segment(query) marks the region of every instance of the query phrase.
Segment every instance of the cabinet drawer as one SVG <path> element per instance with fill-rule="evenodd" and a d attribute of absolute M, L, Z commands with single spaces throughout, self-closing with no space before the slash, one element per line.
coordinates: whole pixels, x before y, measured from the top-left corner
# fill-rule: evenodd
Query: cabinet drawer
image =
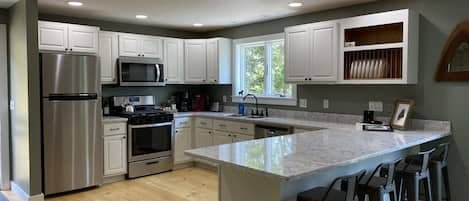
<path fill-rule="evenodd" d="M 104 136 L 114 135 L 121 134 L 126 134 L 127 123 L 109 123 L 109 124 L 105 124 L 103 125 L 104 129 Z"/>
<path fill-rule="evenodd" d="M 201 128 L 212 129 L 213 125 L 213 120 L 211 119 L 201 118 L 197 118 L 195 123 L 196 127 Z"/>
<path fill-rule="evenodd" d="M 218 120 L 214 120 L 213 123 L 213 127 L 215 130 L 224 131 L 231 131 L 231 130 L 233 126 L 232 123 L 234 123 L 230 121 Z"/>
<path fill-rule="evenodd" d="M 232 131 L 236 133 L 238 133 L 248 135 L 254 135 L 255 131 L 255 126 L 254 124 L 246 123 L 236 122 L 234 123 L 233 124 Z"/>
<path fill-rule="evenodd" d="M 191 119 L 187 117 L 183 118 L 176 118 L 175 121 L 175 128 L 190 128 L 191 126 Z"/>

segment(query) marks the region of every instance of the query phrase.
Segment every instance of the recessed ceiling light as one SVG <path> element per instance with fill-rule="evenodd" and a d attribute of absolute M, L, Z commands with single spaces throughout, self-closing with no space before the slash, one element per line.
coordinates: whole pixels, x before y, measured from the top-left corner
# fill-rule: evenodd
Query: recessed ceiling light
<path fill-rule="evenodd" d="M 145 15 L 144 15 L 136 15 L 136 18 L 139 19 L 145 19 L 149 17 Z"/>
<path fill-rule="evenodd" d="M 74 6 L 79 7 L 77 6 L 81 6 L 84 4 L 82 2 L 74 1 L 69 1 L 68 4 L 70 6 Z"/>
<path fill-rule="evenodd" d="M 300 2 L 292 2 L 287 5 L 290 7 L 301 7 L 303 4 Z"/>
<path fill-rule="evenodd" d="M 199 23 L 194 23 L 193 26 L 196 27 L 200 27 L 205 26 L 203 24 Z"/>

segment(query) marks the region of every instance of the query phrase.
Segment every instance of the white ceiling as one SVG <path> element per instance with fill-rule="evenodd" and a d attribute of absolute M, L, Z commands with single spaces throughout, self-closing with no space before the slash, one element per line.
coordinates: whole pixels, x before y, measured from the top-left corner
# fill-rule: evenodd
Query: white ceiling
<path fill-rule="evenodd" d="M 75 17 L 96 19 L 146 25 L 158 26 L 193 31 L 206 31 L 263 21 L 311 12 L 341 7 L 373 1 L 376 0 L 297 0 L 303 2 L 303 6 L 299 8 L 292 8 L 288 7 L 288 3 L 296 0 L 74 0 L 83 2 L 83 7 L 71 7 L 67 5 L 67 0 L 38 0 L 39 4 L 39 9 L 41 13 L 55 14 Z M 138 14 L 143 14 L 149 17 L 145 20 L 139 20 L 134 17 Z M 205 27 L 192 27 L 192 23 L 203 23 Z"/>
<path fill-rule="evenodd" d="M 12 5 L 18 1 L 19 0 L 0 0 L 0 8 L 8 8 Z"/>

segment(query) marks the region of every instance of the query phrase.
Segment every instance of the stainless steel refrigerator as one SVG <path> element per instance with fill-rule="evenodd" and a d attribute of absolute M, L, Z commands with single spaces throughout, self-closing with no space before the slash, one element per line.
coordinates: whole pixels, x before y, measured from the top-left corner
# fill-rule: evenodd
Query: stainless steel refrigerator
<path fill-rule="evenodd" d="M 100 69 L 97 56 L 42 53 L 41 58 L 42 80 L 42 107 L 43 151 L 43 171 L 44 193 L 47 195 L 84 188 L 101 184 L 103 175 L 103 155 L 101 97 Z"/>

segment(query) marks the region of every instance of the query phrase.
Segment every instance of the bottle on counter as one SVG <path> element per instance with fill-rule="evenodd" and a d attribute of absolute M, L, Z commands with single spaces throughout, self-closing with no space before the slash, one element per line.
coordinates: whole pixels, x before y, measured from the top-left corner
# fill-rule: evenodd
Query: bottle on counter
<path fill-rule="evenodd" d="M 244 116 L 245 114 L 245 104 L 243 99 L 241 98 L 240 102 L 238 104 L 238 114 Z M 238 92 L 238 95 L 242 97 L 244 93 L 244 90 L 242 90 Z"/>

